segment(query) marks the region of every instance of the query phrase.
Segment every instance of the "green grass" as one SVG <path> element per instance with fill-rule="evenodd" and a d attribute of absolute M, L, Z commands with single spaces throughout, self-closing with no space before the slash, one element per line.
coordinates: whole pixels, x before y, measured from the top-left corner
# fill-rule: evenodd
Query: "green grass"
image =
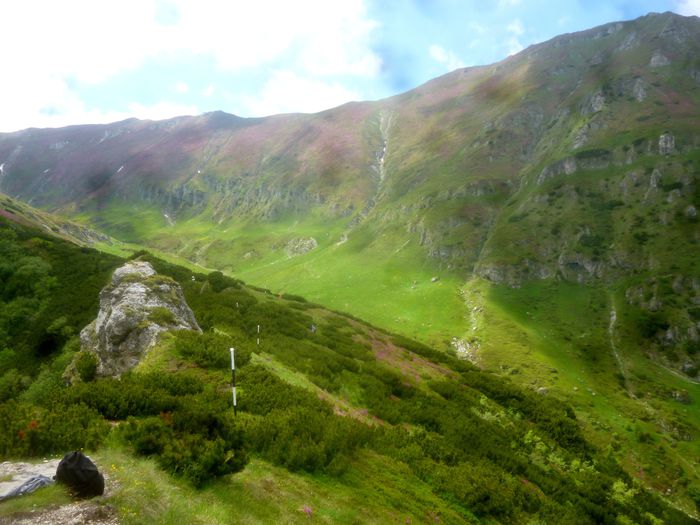
<path fill-rule="evenodd" d="M 454 271 L 437 269 L 436 262 L 427 257 L 416 236 L 398 228 L 384 228 L 377 236 L 372 228 L 360 227 L 350 231 L 347 242 L 340 242 L 347 227 L 348 219 L 330 220 L 312 215 L 302 219 L 294 216 L 283 216 L 274 221 L 240 222 L 233 220 L 219 225 L 213 224 L 203 216 L 183 220 L 172 226 L 166 226 L 163 218 L 152 210 L 134 212 L 127 205 L 115 204 L 102 213 L 97 224 L 116 235 L 124 222 L 136 218 L 139 240 L 157 255 L 171 262 L 184 265 L 196 271 L 212 268 L 220 269 L 251 284 L 267 288 L 276 293 L 293 293 L 330 308 L 370 320 L 379 326 L 446 348 L 449 340 L 465 326 L 458 292 L 464 278 Z M 289 240 L 310 237 L 316 239 L 319 247 L 305 254 L 291 257 L 283 248 Z M 136 250 L 140 245 L 126 245 Z M 433 277 L 439 277 L 438 282 L 430 282 Z"/>
<path fill-rule="evenodd" d="M 388 232 L 380 239 L 372 239 L 369 232 L 361 231 L 340 246 L 333 246 L 295 258 L 279 260 L 265 267 L 250 269 L 237 274 L 246 281 L 258 284 L 275 291 L 299 294 L 314 302 L 367 319 L 379 326 L 423 340 L 444 348 L 451 337 L 465 324 L 458 294 L 461 278 L 450 272 L 441 272 L 425 259 L 421 249 L 410 235 L 397 232 Z M 432 277 L 439 277 L 439 281 L 431 282 Z"/>
<path fill-rule="evenodd" d="M 430 488 L 414 476 L 408 468 L 393 461 L 370 452 L 363 453 L 340 478 L 291 472 L 254 458 L 243 472 L 217 480 L 199 491 L 170 478 L 150 460 L 135 458 L 118 448 L 109 447 L 96 454 L 97 459 L 108 471 L 115 489 L 108 502 L 116 508 L 124 525 L 146 523 L 169 525 L 194 524 L 211 525 L 271 523 L 422 523 L 439 517 L 440 523 L 463 523 L 467 520 L 431 492 Z M 305 506 L 312 510 L 310 517 L 304 510 Z"/>
<path fill-rule="evenodd" d="M 465 289 L 467 297 L 480 298 L 482 310 L 474 333 L 481 344 L 482 365 L 497 370 L 532 388 L 547 387 L 552 395 L 565 399 L 573 405 L 591 440 L 598 446 L 614 453 L 630 473 L 660 492 L 672 489 L 671 499 L 690 510 L 694 506 L 684 494 L 683 486 L 690 480 L 700 482 L 700 444 L 697 439 L 687 440 L 681 436 L 684 431 L 696 436 L 700 425 L 700 413 L 696 410 L 700 396 L 700 385 L 677 376 L 640 354 L 640 349 L 625 338 L 625 320 L 618 311 L 620 326 L 614 331 L 617 347 L 628 378 L 629 393 L 620 378 L 618 365 L 613 355 L 607 332 L 612 295 L 600 288 L 568 283 L 530 283 L 515 289 L 474 280 Z M 681 404 L 670 397 L 672 391 L 687 391 L 692 401 L 690 405 Z M 615 298 L 617 309 L 624 305 L 624 296 Z M 651 443 L 639 441 L 643 434 L 650 435 Z"/>
<path fill-rule="evenodd" d="M 54 484 L 40 488 L 31 494 L 3 501 L 0 505 L 0 517 L 10 517 L 34 512 L 38 509 L 42 509 L 64 505 L 71 503 L 72 499 L 66 488 L 58 484 Z"/>

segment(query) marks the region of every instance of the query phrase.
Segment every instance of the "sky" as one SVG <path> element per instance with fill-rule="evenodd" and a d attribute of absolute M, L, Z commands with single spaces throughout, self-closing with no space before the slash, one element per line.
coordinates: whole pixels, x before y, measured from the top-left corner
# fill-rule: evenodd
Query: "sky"
<path fill-rule="evenodd" d="M 354 100 L 375 100 L 403 92 L 457 68 L 492 63 L 559 34 L 587 29 L 608 22 L 632 19 L 647 13 L 669 11 L 687 15 L 700 15 L 700 0 L 227 0 L 2 0 L 0 10 L 0 132 L 29 128 L 112 122 L 128 118 L 159 119 L 221 110 L 248 118 L 290 112 L 316 112 Z"/>

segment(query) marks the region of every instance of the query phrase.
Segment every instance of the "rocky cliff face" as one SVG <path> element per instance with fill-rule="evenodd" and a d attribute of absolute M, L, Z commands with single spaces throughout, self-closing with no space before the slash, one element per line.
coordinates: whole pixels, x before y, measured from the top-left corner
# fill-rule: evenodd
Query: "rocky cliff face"
<path fill-rule="evenodd" d="M 190 330 L 201 331 L 193 313 L 185 301 L 180 285 L 168 277 L 159 275 L 148 262 L 132 261 L 114 271 L 111 282 L 100 292 L 100 308 L 97 318 L 82 330 L 80 337 L 83 350 L 94 353 L 98 359 L 97 376 L 117 376 L 134 367 L 156 342 L 160 334 L 168 330 Z"/>

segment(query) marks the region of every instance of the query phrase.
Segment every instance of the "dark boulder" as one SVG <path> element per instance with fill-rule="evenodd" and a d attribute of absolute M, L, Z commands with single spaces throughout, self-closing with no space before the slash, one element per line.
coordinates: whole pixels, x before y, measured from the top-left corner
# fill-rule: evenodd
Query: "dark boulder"
<path fill-rule="evenodd" d="M 69 488 L 72 494 L 81 498 L 88 498 L 104 494 L 104 478 L 97 468 L 97 466 L 86 456 L 82 452 L 74 451 L 65 455 L 58 465 L 55 477 L 56 481 L 65 485 Z"/>

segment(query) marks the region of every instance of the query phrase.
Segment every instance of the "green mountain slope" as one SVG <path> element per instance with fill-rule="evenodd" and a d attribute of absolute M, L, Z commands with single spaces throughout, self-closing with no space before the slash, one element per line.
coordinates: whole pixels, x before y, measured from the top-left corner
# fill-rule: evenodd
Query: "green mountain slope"
<path fill-rule="evenodd" d="M 692 281 L 697 272 L 690 249 L 697 236 L 697 127 L 699 26 L 697 20 L 666 13 L 555 38 L 494 65 L 456 71 L 400 96 L 372 103 L 354 103 L 315 115 L 284 115 L 260 119 L 242 119 L 221 113 L 159 122 L 126 121 L 104 126 L 78 126 L 54 130 L 29 130 L 0 136 L 0 190 L 29 202 L 79 218 L 123 241 L 139 242 L 277 289 L 301 292 L 316 300 L 375 318 L 384 325 L 442 344 L 465 329 L 455 289 L 473 275 L 515 287 L 529 278 L 616 283 L 631 297 L 650 295 L 657 275 L 672 275 L 687 297 L 660 322 L 672 330 L 674 351 L 664 356 L 666 363 L 683 372 L 693 372 L 695 359 L 685 347 L 696 334 L 694 313 L 687 310 L 698 295 Z M 425 284 L 438 273 L 447 283 L 441 288 Z M 347 293 L 359 280 L 368 291 L 360 294 Z M 441 305 L 432 312 L 420 307 L 425 304 Z M 628 299 L 639 307 L 646 301 Z M 388 297 L 377 305 L 376 296 Z"/>
<path fill-rule="evenodd" d="M 143 254 L 161 273 L 178 280 L 205 333 L 178 332 L 167 335 L 137 368 L 120 379 L 93 379 L 85 373 L 82 380 L 67 387 L 61 376 L 78 347 L 74 329 L 96 314 L 97 291 L 121 260 L 59 239 L 32 227 L 0 218 L 3 292 L 0 312 L 3 320 L 22 303 L 35 302 L 36 319 L 27 311 L 19 333 L 3 323 L 0 457 L 7 458 L 58 454 L 76 447 L 89 447 L 116 487 L 101 503 L 115 506 L 123 523 L 237 523 L 244 519 L 299 521 L 313 518 L 340 523 L 438 520 L 448 523 L 526 523 L 536 520 L 573 523 L 638 522 L 692 523 L 692 519 L 664 503 L 633 480 L 609 455 L 586 440 L 570 407 L 422 345 L 385 332 L 294 297 L 279 298 L 216 273 L 201 275 Z M 234 417 L 230 407 L 228 346 L 236 346 L 240 371 L 240 412 Z M 0 509 L 9 519 L 34 505 L 66 502 L 57 491 Z M 45 332 L 63 337 L 50 345 L 25 333 L 41 333 L 41 319 L 55 320 Z M 13 286 L 31 263 L 36 271 L 29 288 Z M 68 301 L 64 294 L 72 288 L 76 292 Z M 262 327 L 258 344 L 257 324 Z"/>
<path fill-rule="evenodd" d="M 60 217 L 54 214 L 45 213 L 18 200 L 0 193 L 0 215 L 11 221 L 41 229 L 52 235 L 82 246 L 93 246 L 98 247 L 104 251 L 118 251 L 121 243 L 101 233 L 77 223 Z"/>
<path fill-rule="evenodd" d="M 221 113 L 159 122 L 127 121 L 108 125 L 25 131 L 0 135 L 0 191 L 88 224 L 122 241 L 136 242 L 282 293 L 290 293 L 371 320 L 374 324 L 461 355 L 483 367 L 509 374 L 520 384 L 570 402 L 583 422 L 587 437 L 619 457 L 626 469 L 647 484 L 687 505 L 686 479 L 698 480 L 698 398 L 700 273 L 697 259 L 700 156 L 700 20 L 664 12 L 555 38 L 493 65 L 459 70 L 391 99 L 350 104 L 314 115 L 283 115 L 260 119 L 242 119 Z"/>

